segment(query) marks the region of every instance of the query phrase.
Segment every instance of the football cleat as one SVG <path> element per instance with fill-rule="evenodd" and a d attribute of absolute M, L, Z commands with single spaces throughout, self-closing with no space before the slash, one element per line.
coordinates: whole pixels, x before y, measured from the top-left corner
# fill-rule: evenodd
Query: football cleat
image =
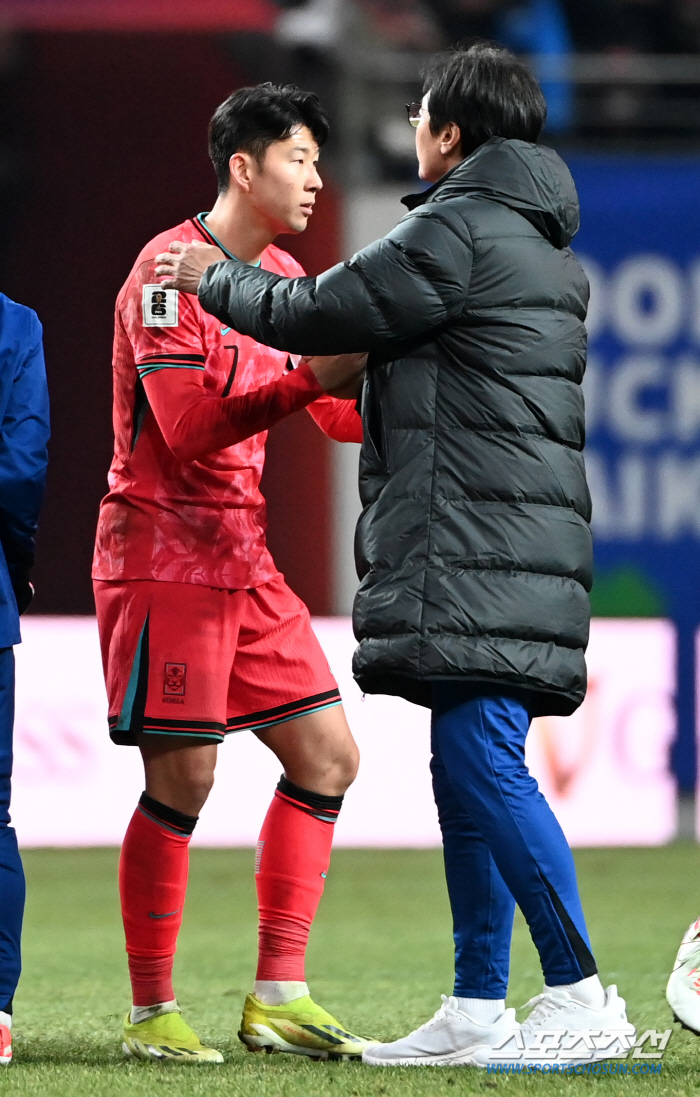
<path fill-rule="evenodd" d="M 156 1061 L 171 1061 L 184 1064 L 201 1063 L 223 1063 L 223 1056 L 218 1050 L 204 1046 L 182 1017 L 179 1011 L 172 1011 L 156 1015 L 137 1024 L 131 1023 L 129 1013 L 125 1018 L 123 1034 L 124 1038 L 122 1047 L 125 1055 L 141 1060 Z"/>
<path fill-rule="evenodd" d="M 12 1051 L 11 1032 L 9 1026 L 0 1022 L 0 1065 L 8 1065 L 12 1060 Z"/>
<path fill-rule="evenodd" d="M 666 997 L 676 1020 L 696 1035 L 700 1035 L 700 918 L 689 927 L 682 940 L 671 975 L 667 984 Z"/>
<path fill-rule="evenodd" d="M 373 1066 L 460 1066 L 476 1065 L 475 1057 L 479 1051 L 486 1056 L 493 1047 L 505 1043 L 520 1027 L 515 1018 L 515 1010 L 511 1008 L 504 1011 L 500 1018 L 491 1025 L 483 1025 L 461 1010 L 457 998 L 442 995 L 442 1005 L 431 1019 L 405 1037 L 390 1043 L 373 1045 L 363 1053 L 363 1063 Z"/>
<path fill-rule="evenodd" d="M 344 1060 L 361 1058 L 364 1049 L 370 1047 L 373 1043 L 347 1031 L 326 1011 L 314 1003 L 308 994 L 284 1005 L 274 1006 L 265 1005 L 252 993 L 246 997 L 239 1036 L 250 1052 L 284 1052 L 319 1059 Z"/>

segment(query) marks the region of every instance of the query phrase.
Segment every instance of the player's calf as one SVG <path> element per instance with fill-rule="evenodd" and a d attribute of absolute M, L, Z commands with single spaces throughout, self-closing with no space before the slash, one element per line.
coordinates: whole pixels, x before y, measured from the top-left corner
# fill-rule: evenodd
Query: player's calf
<path fill-rule="evenodd" d="M 297 785 L 282 776 L 264 822 L 256 852 L 256 881 L 259 905 L 259 958 L 254 991 L 246 1000 L 239 1036 L 251 1051 L 278 1051 L 318 1058 L 358 1058 L 369 1042 L 349 1032 L 310 998 L 305 978 L 305 952 L 310 928 L 323 891 L 329 866 L 334 827 L 344 796 L 323 795 Z"/>
<path fill-rule="evenodd" d="M 119 881 L 133 999 L 132 1010 L 124 1022 L 123 1047 L 125 1054 L 140 1059 L 172 1059 L 181 1063 L 223 1061 L 220 1053 L 204 1046 L 181 1018 L 172 983 L 172 968 L 185 898 L 188 872 L 188 847 L 197 819 L 170 807 L 144 793 L 129 825 L 121 853 Z"/>

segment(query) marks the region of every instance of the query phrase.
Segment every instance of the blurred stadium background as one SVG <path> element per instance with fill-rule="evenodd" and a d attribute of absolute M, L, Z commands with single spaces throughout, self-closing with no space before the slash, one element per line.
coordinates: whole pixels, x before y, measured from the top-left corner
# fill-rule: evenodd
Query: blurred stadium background
<path fill-rule="evenodd" d="M 314 275 L 390 229 L 402 212 L 398 197 L 419 186 L 403 103 L 419 98 L 421 64 L 430 52 L 475 34 L 494 37 L 529 58 L 545 87 L 550 114 L 545 140 L 565 155 L 580 188 L 584 223 L 575 244 L 592 280 L 591 361 L 587 384 L 590 483 L 594 497 L 597 563 L 589 699 L 569 721 L 541 721 L 532 736 L 530 760 L 575 845 L 656 845 L 695 834 L 697 637 L 700 626 L 700 0 L 197 0 L 0 0 L 0 270 L 2 291 L 36 309 L 44 325 L 53 408 L 51 467 L 35 576 L 37 592 L 18 655 L 17 747 L 14 816 L 23 845 L 118 844 L 140 784 L 137 758 L 108 744 L 89 573 L 95 520 L 111 454 L 111 347 L 113 302 L 139 248 L 155 233 L 211 206 L 215 181 L 206 153 L 206 126 L 213 109 L 234 87 L 269 79 L 315 89 L 331 112 L 333 136 L 321 159 L 325 188 L 307 233 L 279 241 Z M 344 689 L 350 719 L 364 753 L 363 774 L 351 794 L 337 836 L 345 845 L 430 846 L 439 841 L 427 776 L 427 714 L 395 700 L 361 697 L 349 677 L 350 611 L 355 584 L 351 537 L 357 513 L 357 447 L 332 444 L 302 412 L 271 432 L 264 486 L 269 508 L 271 546 L 279 567 L 319 620 L 319 632 Z M 276 768 L 259 745 L 241 737 L 223 751 L 220 778 L 196 840 L 207 845 L 253 844 Z M 387 800 L 386 773 L 397 776 Z"/>

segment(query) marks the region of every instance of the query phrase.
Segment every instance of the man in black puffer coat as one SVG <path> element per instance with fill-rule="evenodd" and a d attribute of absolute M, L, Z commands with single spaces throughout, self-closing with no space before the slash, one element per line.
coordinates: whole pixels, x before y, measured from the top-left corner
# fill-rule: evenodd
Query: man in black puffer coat
<path fill-rule="evenodd" d="M 525 738 L 533 715 L 572 714 L 585 695 L 591 571 L 590 502 L 583 463 L 584 411 L 580 386 L 585 366 L 587 281 L 569 245 L 579 223 L 577 194 L 570 174 L 555 152 L 535 144 L 547 113 L 541 91 L 525 67 L 506 51 L 479 43 L 436 59 L 426 74 L 424 100 L 410 107 L 421 177 L 435 186 L 406 202 L 411 211 L 388 236 L 315 279 L 287 279 L 234 262 L 219 262 L 212 251 L 163 258 L 159 274 L 178 274 L 169 284 L 198 291 L 203 307 L 237 330 L 277 348 L 308 354 L 370 351 L 363 400 L 364 439 L 359 477 L 363 509 L 356 538 L 360 586 L 355 605 L 355 677 L 364 692 L 396 694 L 433 709 L 433 782 L 442 828 L 456 948 L 456 987 L 432 1021 L 403 1039 L 365 1051 L 364 1061 L 377 1065 L 493 1062 L 504 1039 L 520 1040 L 536 1049 L 547 1030 L 617 1030 L 621 1044 L 597 1049 L 593 1057 L 606 1058 L 625 1047 L 633 1031 L 614 986 L 605 991 L 598 978 L 580 904 L 573 861 L 561 829 L 524 764 Z M 505 999 L 514 901 L 522 908 L 541 958 L 546 989 L 520 1032 Z"/>

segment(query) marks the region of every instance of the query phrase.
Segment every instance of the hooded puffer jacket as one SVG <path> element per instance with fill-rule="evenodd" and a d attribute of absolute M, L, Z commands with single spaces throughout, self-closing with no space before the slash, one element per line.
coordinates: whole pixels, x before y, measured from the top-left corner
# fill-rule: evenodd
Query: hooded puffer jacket
<path fill-rule="evenodd" d="M 589 497 L 583 464 L 584 412 L 581 383 L 585 367 L 587 280 L 569 245 L 579 225 L 578 202 L 571 174 L 553 150 L 525 142 L 493 138 L 426 192 L 405 201 L 410 211 L 387 236 L 317 278 L 287 279 L 231 261 L 210 267 L 199 293 L 203 306 L 236 329 L 274 347 L 307 354 L 370 350 L 363 400 L 364 434 L 359 480 L 363 509 L 356 534 L 356 559 L 361 583 L 353 610 L 358 645 L 353 664 L 356 681 L 366 693 L 393 693 L 429 706 L 432 681 L 459 680 L 479 692 L 512 691 L 523 697 L 533 715 L 571 714 L 582 701 L 586 686 L 584 653 L 588 637 L 592 556 Z"/>

